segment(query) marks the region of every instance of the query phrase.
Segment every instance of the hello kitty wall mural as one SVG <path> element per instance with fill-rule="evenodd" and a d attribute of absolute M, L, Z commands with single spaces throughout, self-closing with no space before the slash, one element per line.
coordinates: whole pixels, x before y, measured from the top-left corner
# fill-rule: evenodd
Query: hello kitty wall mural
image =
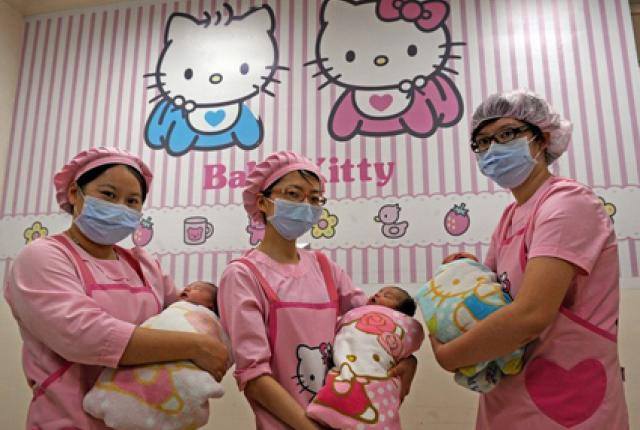
<path fill-rule="evenodd" d="M 301 241 L 328 253 L 360 284 L 424 282 L 445 254 L 461 250 L 484 256 L 497 218 L 512 197 L 482 177 L 467 144 L 472 109 L 490 93 L 524 86 L 535 90 L 575 123 L 571 149 L 553 166 L 553 171 L 593 186 L 616 225 L 623 278 L 640 286 L 640 220 L 633 212 L 640 198 L 640 80 L 627 1 L 623 0 L 258 0 L 187 0 L 173 1 L 135 0 L 107 6 L 27 17 L 0 216 L 0 272 L 5 272 L 12 258 L 28 242 L 66 228 L 70 219 L 56 207 L 51 179 L 54 171 L 75 153 L 87 147 L 115 145 L 140 154 L 156 174 L 140 227 L 124 245 L 143 246 L 160 257 L 162 266 L 181 283 L 196 279 L 217 279 L 227 262 L 261 240 L 265 227 L 249 223 L 240 198 L 247 173 L 272 150 L 299 151 L 315 161 L 328 178 L 327 203 L 320 221 Z"/>

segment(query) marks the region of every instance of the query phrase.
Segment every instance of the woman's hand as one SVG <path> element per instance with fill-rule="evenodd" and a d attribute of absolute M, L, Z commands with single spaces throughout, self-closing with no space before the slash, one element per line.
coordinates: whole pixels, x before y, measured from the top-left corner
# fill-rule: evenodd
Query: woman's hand
<path fill-rule="evenodd" d="M 201 334 L 199 338 L 194 356 L 191 360 L 199 367 L 208 372 L 214 377 L 216 381 L 220 382 L 226 372 L 229 355 L 227 348 L 222 342 L 207 335 Z"/>
<path fill-rule="evenodd" d="M 455 372 L 456 369 L 451 368 L 447 365 L 444 354 L 444 350 L 445 344 L 441 342 L 434 336 L 430 335 L 429 337 L 432 349 L 434 353 L 435 358 L 438 364 L 444 369 L 450 372 Z"/>
<path fill-rule="evenodd" d="M 413 355 L 401 360 L 397 365 L 389 370 L 388 375 L 389 377 L 393 377 L 397 376 L 400 377 L 401 383 L 400 397 L 401 403 L 410 391 L 411 385 L 417 369 L 417 360 L 415 356 Z"/>

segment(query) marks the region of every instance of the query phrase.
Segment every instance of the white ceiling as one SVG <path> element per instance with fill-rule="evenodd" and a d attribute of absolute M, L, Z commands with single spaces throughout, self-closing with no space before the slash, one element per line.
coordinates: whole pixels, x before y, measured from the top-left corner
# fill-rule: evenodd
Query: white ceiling
<path fill-rule="evenodd" d="M 88 7 L 120 2 L 124 2 L 126 0 L 0 0 L 0 1 L 4 1 L 10 5 L 16 10 L 25 16 L 30 15 L 59 11 L 69 9 Z M 640 5 L 640 0 L 629 0 L 631 5 Z"/>
<path fill-rule="evenodd" d="M 123 0 L 0 0 L 5 2 L 19 12 L 24 16 L 37 14 L 54 12 L 64 10 L 103 5 L 112 3 L 123 2 Z"/>

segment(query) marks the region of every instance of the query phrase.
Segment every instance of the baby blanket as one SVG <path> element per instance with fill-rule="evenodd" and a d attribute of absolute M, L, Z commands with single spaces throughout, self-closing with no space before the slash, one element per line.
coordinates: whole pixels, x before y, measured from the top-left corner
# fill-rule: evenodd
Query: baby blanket
<path fill-rule="evenodd" d="M 333 352 L 334 368 L 328 373 L 323 386 L 307 408 L 307 413 L 312 419 L 336 429 L 400 429 L 399 409 L 400 405 L 400 381 L 398 377 L 388 377 L 388 370 L 396 365 L 400 359 L 407 357 L 419 348 L 424 338 L 422 326 L 417 320 L 387 307 L 375 305 L 369 305 L 350 310 L 341 321 L 334 341 Z"/>
<path fill-rule="evenodd" d="M 118 430 L 190 430 L 199 428 L 207 423 L 209 415 L 208 399 L 220 397 L 224 394 L 223 387 L 209 374 L 188 361 L 177 362 L 112 369 L 104 369 L 94 386 L 84 398 L 83 405 L 85 411 L 95 417 L 104 421 L 106 425 Z M 157 329 L 204 333 L 218 338 L 230 348 L 229 340 L 221 327 L 216 315 L 206 307 L 183 301 L 179 301 L 166 308 L 163 312 L 147 320 L 142 326 Z"/>
<path fill-rule="evenodd" d="M 433 278 L 418 291 L 416 298 L 430 333 L 442 342 L 448 342 L 460 336 L 476 323 L 512 301 L 508 291 L 508 279 L 499 281 L 495 273 L 482 264 L 470 259 L 460 259 L 441 266 Z M 484 362 L 458 370 L 454 378 L 459 385 L 480 392 L 490 392 L 504 375 L 511 375 L 519 373 L 523 364 L 522 358 L 524 350 L 520 348 L 512 353 L 491 362 Z"/>

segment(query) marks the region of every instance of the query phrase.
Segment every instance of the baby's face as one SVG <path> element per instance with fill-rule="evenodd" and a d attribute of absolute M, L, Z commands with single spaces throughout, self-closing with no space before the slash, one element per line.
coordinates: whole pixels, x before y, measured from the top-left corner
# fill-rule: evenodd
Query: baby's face
<path fill-rule="evenodd" d="M 383 287 L 377 292 L 369 298 L 367 304 L 374 305 L 378 305 L 388 307 L 394 309 L 398 308 L 403 299 L 403 295 L 401 291 L 395 287 Z"/>
<path fill-rule="evenodd" d="M 201 305 L 211 309 L 215 302 L 215 287 L 210 284 L 201 281 L 197 281 L 189 284 L 184 288 L 180 295 L 180 299 L 195 304 Z"/>

